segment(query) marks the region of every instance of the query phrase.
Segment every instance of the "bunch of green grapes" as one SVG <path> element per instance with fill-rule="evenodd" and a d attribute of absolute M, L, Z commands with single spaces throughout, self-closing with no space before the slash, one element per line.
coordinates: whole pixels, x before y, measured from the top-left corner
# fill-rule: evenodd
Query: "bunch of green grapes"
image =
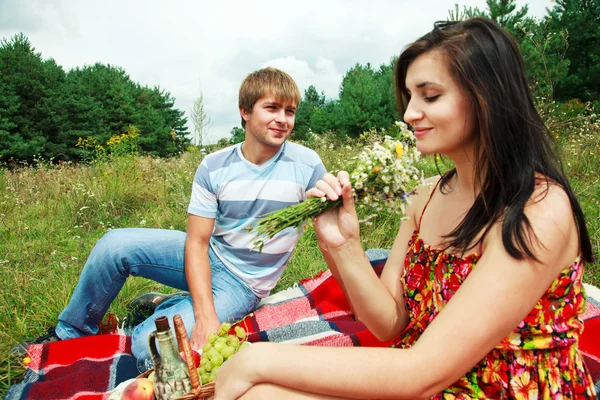
<path fill-rule="evenodd" d="M 216 375 L 221 365 L 234 354 L 248 345 L 246 341 L 246 332 L 242 327 L 236 326 L 234 330 L 236 335 L 230 335 L 227 333 L 231 330 L 232 324 L 223 321 L 217 333 L 209 333 L 208 340 L 202 348 L 202 354 L 199 368 L 197 369 L 202 385 L 212 382 L 216 380 Z"/>

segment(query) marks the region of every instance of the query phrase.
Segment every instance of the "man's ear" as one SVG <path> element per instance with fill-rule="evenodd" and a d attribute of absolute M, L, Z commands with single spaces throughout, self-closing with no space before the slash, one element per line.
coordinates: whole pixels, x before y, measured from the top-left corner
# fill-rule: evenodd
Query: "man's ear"
<path fill-rule="evenodd" d="M 243 108 L 239 108 L 240 114 L 243 120 L 247 122 L 250 118 L 251 112 L 248 111 Z"/>

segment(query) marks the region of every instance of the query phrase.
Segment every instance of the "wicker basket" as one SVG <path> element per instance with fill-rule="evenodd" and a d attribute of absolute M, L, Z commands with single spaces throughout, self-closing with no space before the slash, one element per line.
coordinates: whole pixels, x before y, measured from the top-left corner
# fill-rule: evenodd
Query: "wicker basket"
<path fill-rule="evenodd" d="M 201 385 L 200 381 L 194 362 L 192 351 L 184 324 L 180 315 L 175 315 L 173 319 L 179 351 L 183 351 L 186 357 L 186 362 L 189 372 L 192 390 L 185 395 L 174 400 L 212 400 L 214 395 L 215 382 L 211 382 L 205 385 Z M 151 374 L 154 369 L 151 369 L 138 376 L 138 378 L 147 377 Z"/>

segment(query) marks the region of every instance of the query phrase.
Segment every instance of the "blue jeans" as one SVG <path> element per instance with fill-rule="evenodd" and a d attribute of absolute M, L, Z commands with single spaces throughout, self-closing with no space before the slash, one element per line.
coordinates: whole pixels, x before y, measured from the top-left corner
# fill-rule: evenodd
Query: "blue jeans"
<path fill-rule="evenodd" d="M 98 324 L 103 318 L 109 306 L 121 289 L 129 275 L 145 277 L 171 287 L 186 291 L 188 287 L 184 270 L 184 250 L 186 233 L 172 230 L 146 229 L 133 228 L 111 230 L 97 242 L 86 262 L 77 285 L 67 306 L 59 316 L 56 332 L 61 339 L 69 339 L 98 333 Z M 254 310 L 260 300 L 251 290 L 224 265 L 211 248 L 209 254 L 212 272 L 212 290 L 216 311 L 220 320 L 238 320 Z M 138 360 L 138 369 L 142 372 L 153 366 L 151 360 L 148 345 L 148 336 L 155 328 L 154 319 L 160 316 L 167 316 L 172 326 L 172 317 L 177 314 L 181 315 L 189 335 L 195 323 L 192 301 L 189 295 L 184 294 L 169 299 L 159 305 L 153 315 L 135 328 L 132 337 L 132 353 Z"/>

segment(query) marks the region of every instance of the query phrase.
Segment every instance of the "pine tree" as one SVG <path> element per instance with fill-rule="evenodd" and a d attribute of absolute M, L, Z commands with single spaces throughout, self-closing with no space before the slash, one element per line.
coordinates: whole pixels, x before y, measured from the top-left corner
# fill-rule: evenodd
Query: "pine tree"
<path fill-rule="evenodd" d="M 311 126 L 311 119 L 314 113 L 319 109 L 325 105 L 325 94 L 323 93 L 319 94 L 314 86 L 310 85 L 304 92 L 304 97 L 297 109 L 295 117 L 294 138 L 304 140 L 307 138 L 307 134 Z"/>
<path fill-rule="evenodd" d="M 391 90 L 393 77 L 393 66 L 384 64 L 376 72 L 369 63 L 365 66 L 358 64 L 347 72 L 343 79 L 340 91 L 340 100 L 341 112 L 343 116 L 342 129 L 348 136 L 357 137 L 364 132 L 372 128 L 386 128 L 394 122 L 397 115 Z"/>
<path fill-rule="evenodd" d="M 556 0 L 556 5 L 549 13 L 549 27 L 551 31 L 557 32 L 564 28 L 568 33 L 568 47 L 566 51 L 566 57 L 569 61 L 568 72 L 563 80 L 557 83 L 556 97 L 560 99 L 578 98 L 584 101 L 597 100 L 600 96 L 600 0 Z"/>
<path fill-rule="evenodd" d="M 55 101 L 59 93 L 60 86 L 64 80 L 64 71 L 52 60 L 43 61 L 40 53 L 36 53 L 28 38 L 21 33 L 0 42 L 0 89 L 3 93 L 0 115 L 4 121 L 2 130 L 3 140 L 0 146 L 0 159 L 4 161 L 11 159 L 31 161 L 36 155 L 43 156 L 48 156 L 48 146 L 55 145 L 60 135 L 62 120 L 56 113 L 60 111 Z"/>

